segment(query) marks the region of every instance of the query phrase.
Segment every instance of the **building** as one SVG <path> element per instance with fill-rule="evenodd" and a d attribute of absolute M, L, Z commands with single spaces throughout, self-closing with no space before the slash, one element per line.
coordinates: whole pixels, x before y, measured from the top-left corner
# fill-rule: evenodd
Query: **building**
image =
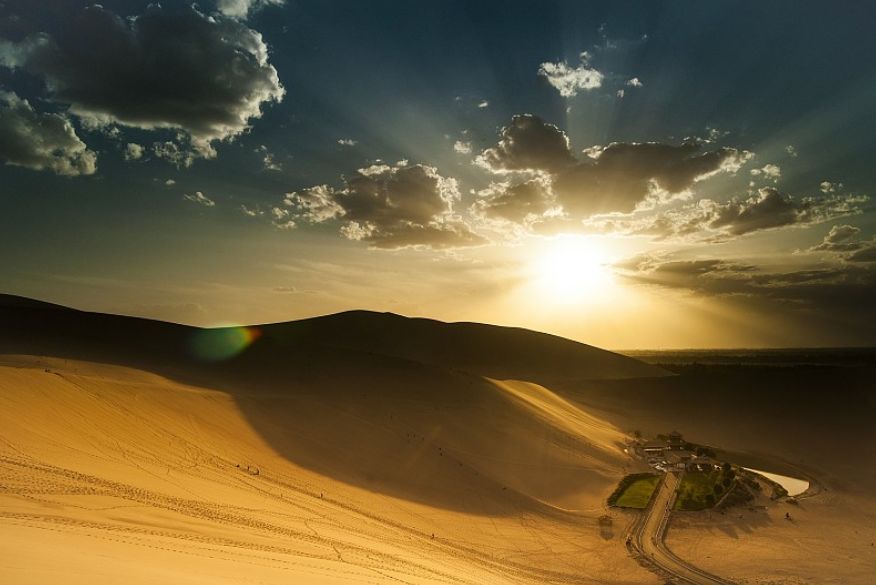
<path fill-rule="evenodd" d="M 677 431 L 674 431 L 669 434 L 668 440 L 670 449 L 680 449 L 684 448 L 685 442 L 681 434 Z"/>

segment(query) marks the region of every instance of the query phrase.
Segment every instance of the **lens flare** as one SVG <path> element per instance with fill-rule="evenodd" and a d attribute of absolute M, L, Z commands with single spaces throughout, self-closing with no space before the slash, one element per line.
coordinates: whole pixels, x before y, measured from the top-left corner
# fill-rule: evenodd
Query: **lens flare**
<path fill-rule="evenodd" d="M 242 352 L 260 337 L 261 332 L 258 328 L 252 327 L 233 326 L 227 327 L 198 330 L 190 340 L 190 349 L 197 358 L 207 361 L 219 361 L 231 358 Z"/>

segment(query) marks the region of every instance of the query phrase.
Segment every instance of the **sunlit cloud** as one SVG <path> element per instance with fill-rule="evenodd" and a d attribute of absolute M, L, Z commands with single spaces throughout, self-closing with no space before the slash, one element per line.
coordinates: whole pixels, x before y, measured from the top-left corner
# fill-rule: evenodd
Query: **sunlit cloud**
<path fill-rule="evenodd" d="M 70 111 L 92 127 L 117 125 L 147 130 L 163 128 L 177 130 L 185 141 L 192 157 L 215 157 L 214 142 L 231 139 L 248 128 L 251 120 L 261 117 L 263 104 L 282 100 L 284 93 L 276 70 L 268 61 L 268 50 L 260 34 L 238 21 L 205 15 L 193 7 L 165 8 L 153 3 L 140 16 L 124 19 L 99 5 L 88 6 L 77 12 L 63 35 L 36 33 L 17 43 L 6 43 L 2 65 L 39 76 L 44 80 L 52 101 L 67 105 Z M 239 1 L 228 3 L 248 6 L 253 3 Z"/>
<path fill-rule="evenodd" d="M 201 191 L 197 191 L 192 194 L 184 194 L 183 197 L 184 200 L 206 207 L 215 207 L 215 202 Z"/>
<path fill-rule="evenodd" d="M 28 101 L 11 92 L 0 91 L 0 158 L 5 164 L 37 170 L 48 170 L 60 175 L 73 176 L 94 174 L 96 170 L 97 154 L 87 148 L 86 144 L 78 137 L 68 117 L 62 114 L 37 112 Z"/>
<path fill-rule="evenodd" d="M 564 61 L 554 62 L 544 62 L 539 66 L 538 74 L 542 77 L 564 97 L 574 97 L 580 91 L 587 91 L 600 88 L 603 82 L 604 74 L 589 65 L 589 55 L 586 51 L 580 54 L 580 63 L 576 66 L 571 66 Z"/>
<path fill-rule="evenodd" d="M 483 244 L 485 240 L 471 230 L 470 226 L 454 212 L 453 205 L 461 199 L 456 180 L 439 174 L 435 167 L 401 162 L 393 166 L 379 164 L 359 169 L 356 175 L 345 180 L 342 188 L 320 185 L 287 194 L 283 202 L 290 211 L 290 217 L 312 224 L 333 221 L 341 222 L 340 233 L 347 239 L 366 242 L 375 248 L 392 249 L 409 247 L 448 248 Z"/>

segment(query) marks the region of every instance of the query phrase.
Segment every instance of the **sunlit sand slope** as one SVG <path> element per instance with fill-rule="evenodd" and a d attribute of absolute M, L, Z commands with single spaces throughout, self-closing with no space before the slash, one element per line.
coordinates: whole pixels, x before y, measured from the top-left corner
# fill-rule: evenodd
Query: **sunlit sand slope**
<path fill-rule="evenodd" d="M 369 379 L 346 380 L 345 375 L 362 371 L 340 369 L 320 389 L 279 384 L 235 394 L 192 386 L 137 369 L 81 361 L 6 355 L 0 363 L 0 583 L 589 583 L 656 583 L 655 579 L 626 556 L 620 534 L 627 520 L 618 516 L 612 529 L 597 526 L 602 502 L 628 462 L 620 449 L 621 432 L 537 385 L 449 376 L 413 367 L 389 385 L 386 372 L 375 371 Z"/>

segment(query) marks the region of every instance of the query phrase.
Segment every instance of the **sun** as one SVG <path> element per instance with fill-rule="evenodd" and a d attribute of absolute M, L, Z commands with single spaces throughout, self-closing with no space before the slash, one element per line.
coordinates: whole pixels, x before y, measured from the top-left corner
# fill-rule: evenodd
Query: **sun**
<path fill-rule="evenodd" d="M 579 303 L 591 301 L 604 297 L 612 282 L 612 274 L 609 261 L 604 253 L 592 240 L 582 237 L 565 236 L 551 239 L 542 252 L 536 256 L 531 266 L 532 278 L 545 298 L 565 303 Z"/>

